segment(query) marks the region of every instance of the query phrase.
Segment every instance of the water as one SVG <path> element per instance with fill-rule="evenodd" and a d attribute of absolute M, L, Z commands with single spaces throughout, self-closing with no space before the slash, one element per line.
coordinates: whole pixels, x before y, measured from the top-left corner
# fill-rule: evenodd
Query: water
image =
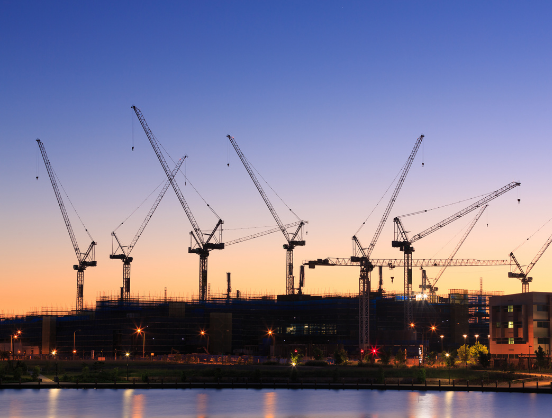
<path fill-rule="evenodd" d="M 296 418 L 333 417 L 355 418 L 436 417 L 440 418 L 513 417 L 526 417 L 549 416 L 552 395 L 542 394 L 455 392 L 440 392 L 348 390 L 269 390 L 193 389 L 137 390 L 131 389 L 119 390 L 99 389 L 77 390 L 65 389 L 25 390 L 0 390 L 0 418 L 42 417 L 55 418 L 92 418 L 119 417 L 123 418 L 180 417 L 214 418 L 231 417 Z"/>

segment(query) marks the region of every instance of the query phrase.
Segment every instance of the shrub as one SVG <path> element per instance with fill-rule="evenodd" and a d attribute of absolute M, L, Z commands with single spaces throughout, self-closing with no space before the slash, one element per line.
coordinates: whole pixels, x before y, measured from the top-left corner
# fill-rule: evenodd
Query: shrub
<path fill-rule="evenodd" d="M 346 364 L 348 360 L 347 352 L 343 349 L 339 349 L 341 350 L 337 350 L 334 352 L 334 356 L 335 364 L 339 365 L 342 364 Z"/>
<path fill-rule="evenodd" d="M 417 374 L 417 379 L 419 383 L 425 383 L 426 379 L 426 369 L 424 368 L 419 368 Z"/>
<path fill-rule="evenodd" d="M 144 373 L 143 373 L 141 377 L 142 381 L 142 382 L 147 383 L 149 382 L 149 376 L 147 372 L 146 372 Z"/>
<path fill-rule="evenodd" d="M 22 369 L 20 367 L 16 367 L 13 371 L 13 378 L 17 381 L 21 378 L 22 374 Z"/>
<path fill-rule="evenodd" d="M 32 371 L 31 374 L 33 381 L 37 381 L 40 374 L 40 368 L 39 366 L 35 366 Z"/>
<path fill-rule="evenodd" d="M 187 378 L 186 373 L 183 369 L 181 372 L 180 378 L 182 382 L 185 382 Z"/>
<path fill-rule="evenodd" d="M 313 350 L 313 356 L 314 360 L 322 360 L 323 356 L 323 352 L 320 348 L 316 347 Z"/>

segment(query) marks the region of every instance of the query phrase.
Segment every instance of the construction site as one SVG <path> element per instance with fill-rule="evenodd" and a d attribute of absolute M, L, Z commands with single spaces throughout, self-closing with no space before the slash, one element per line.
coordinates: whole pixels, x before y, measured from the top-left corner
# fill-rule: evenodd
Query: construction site
<path fill-rule="evenodd" d="M 296 349 L 309 357 L 316 347 L 328 357 L 343 347 L 351 356 L 360 356 L 369 350 L 407 351 L 409 356 L 417 356 L 422 352 L 441 352 L 477 342 L 490 346 L 490 298 L 504 293 L 479 290 L 455 289 L 440 293 L 437 282 L 448 267 L 514 266 L 509 276 L 521 280 L 523 293 L 529 293 L 530 271 L 552 242 L 550 237 L 525 271 L 511 252 L 509 259 L 497 260 L 457 259 L 456 254 L 491 201 L 519 186 L 519 182 L 508 183 L 417 234 L 411 234 L 405 229 L 402 217 L 393 217 L 394 235 L 391 246 L 403 252 L 402 259 L 373 259 L 372 253 L 387 222 L 424 137 L 419 135 L 399 174 L 391 196 L 369 245 L 362 245 L 356 232 L 352 237 L 354 251 L 350 258 L 322 258 L 294 263 L 294 249 L 305 245 L 304 228 L 307 222 L 290 210 L 297 218 L 296 222 L 284 224 L 265 191 L 258 175 L 231 135 L 226 136 L 278 227 L 224 243 L 222 235 L 223 219 L 206 229 L 199 226 L 177 182 L 176 178 L 186 157 L 182 158 L 171 167 L 160 143 L 153 134 L 140 110 L 131 106 L 167 178 L 166 182 L 130 244 L 124 246 L 114 230 L 111 234 L 115 243 L 110 258 L 123 262 L 120 295 L 98 297 L 94 308 L 84 307 L 84 275 L 88 268 L 96 267 L 95 242 L 87 230 L 91 242 L 83 253 L 79 246 L 43 142 L 36 140 L 77 259 L 75 308 L 63 311 L 44 309 L 21 315 L 7 315 L 0 318 L 0 333 L 4 350 L 23 357 L 56 355 L 60 358 L 113 359 L 128 355 L 138 358 L 154 358 L 197 353 L 219 355 L 242 355 L 286 358 Z M 131 253 L 168 188 L 173 189 L 192 228 L 188 253 L 199 255 L 198 296 L 192 298 L 162 297 L 137 297 L 131 291 Z M 210 295 L 208 277 L 208 261 L 211 251 L 273 233 L 284 235 L 285 265 L 285 295 L 241 295 L 239 291 L 232 291 L 231 276 L 228 272 L 226 294 Z M 323 267 L 352 267 L 358 269 L 358 291 L 353 294 L 305 294 L 304 287 L 306 271 Z M 476 214 L 449 257 L 442 259 L 414 259 L 414 243 L 469 214 Z M 404 292 L 389 292 L 383 287 L 383 268 L 399 270 Z M 418 288 L 414 287 L 413 272 L 420 269 L 422 281 Z M 428 267 L 441 267 L 434 279 L 426 275 Z"/>

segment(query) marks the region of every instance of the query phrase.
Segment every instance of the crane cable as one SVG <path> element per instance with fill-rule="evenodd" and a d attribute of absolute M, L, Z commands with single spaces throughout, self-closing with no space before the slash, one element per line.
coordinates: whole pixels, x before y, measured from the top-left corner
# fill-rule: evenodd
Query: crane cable
<path fill-rule="evenodd" d="M 76 210 L 72 202 L 64 188 L 59 178 L 52 167 L 51 168 L 53 173 L 57 181 L 60 185 L 66 197 L 78 218 L 85 230 L 92 242 L 94 240 L 85 225 L 80 216 Z"/>
<path fill-rule="evenodd" d="M 379 205 L 388 192 L 391 187 L 395 182 L 398 177 L 403 171 L 407 163 L 407 161 L 401 168 L 393 180 L 379 200 L 370 213 L 358 229 L 354 235 L 356 236 L 366 223 L 371 216 L 375 210 Z"/>
<path fill-rule="evenodd" d="M 432 208 L 430 209 L 422 210 L 410 213 L 403 215 L 397 216 L 397 218 L 400 218 L 412 216 L 428 212 L 457 204 L 460 203 L 471 200 L 488 195 L 493 192 L 491 192 L 479 195 L 465 199 L 451 203 Z"/>
<path fill-rule="evenodd" d="M 515 248 L 510 252 L 512 252 L 516 251 L 518 249 L 522 246 L 528 241 L 536 234 L 545 226 L 552 220 L 552 218 L 551 218 L 547 221 L 525 240 L 521 243 Z"/>
<path fill-rule="evenodd" d="M 117 231 L 139 208 L 143 206 L 146 201 L 150 198 L 152 194 L 156 192 L 159 188 L 161 186 L 167 181 L 163 180 L 143 201 L 143 202 L 138 205 L 117 227 L 113 230 L 113 232 Z"/>
<path fill-rule="evenodd" d="M 278 194 L 272 187 L 264 178 L 260 173 L 246 157 L 244 155 L 244 157 L 248 163 L 253 169 L 261 178 L 274 193 L 280 200 L 289 210 L 297 219 L 298 221 L 302 221 L 302 220 L 287 204 Z"/>
<path fill-rule="evenodd" d="M 204 202 L 206 205 L 216 217 L 220 220 L 221 218 L 207 202 L 195 187 L 186 175 L 179 169 L 178 171 L 184 176 L 185 180 L 185 182 L 190 182 L 190 184 L 194 190 L 198 195 Z M 153 133 L 152 134 L 152 135 L 155 140 L 163 150 L 168 156 L 172 162 L 176 165 L 176 163 L 172 157 L 168 152 L 163 146 L 161 142 L 157 139 Z"/>

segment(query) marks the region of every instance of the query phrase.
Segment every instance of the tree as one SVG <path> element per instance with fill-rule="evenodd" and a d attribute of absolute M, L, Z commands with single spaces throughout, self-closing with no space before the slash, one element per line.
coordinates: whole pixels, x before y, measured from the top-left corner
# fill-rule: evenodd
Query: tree
<path fill-rule="evenodd" d="M 539 372 L 542 368 L 546 368 L 548 365 L 548 360 L 549 360 L 540 344 L 538 348 L 535 352 L 536 358 L 536 363 L 539 370 Z"/>
<path fill-rule="evenodd" d="M 477 341 L 476 344 L 470 347 L 469 348 L 470 359 L 474 361 L 474 362 L 479 360 L 480 356 L 481 353 L 486 354 L 484 355 L 488 354 L 488 350 L 486 346 L 481 344 Z"/>
<path fill-rule="evenodd" d="M 316 347 L 313 350 L 313 356 L 314 360 L 322 360 L 323 355 L 323 351 L 320 348 Z"/>
<path fill-rule="evenodd" d="M 381 350 L 380 354 L 380 358 L 383 365 L 389 365 L 392 356 L 390 350 L 385 348 Z"/>
<path fill-rule="evenodd" d="M 469 346 L 465 344 L 460 347 L 457 352 L 458 357 L 461 362 L 467 364 L 470 359 L 470 351 Z"/>
<path fill-rule="evenodd" d="M 339 349 L 341 350 L 336 350 L 334 353 L 334 357 L 335 363 L 336 365 L 345 364 L 346 364 L 348 360 L 348 356 L 346 351 L 343 349 Z"/>
<path fill-rule="evenodd" d="M 454 367 L 455 363 L 455 360 L 457 356 L 457 352 L 453 351 L 454 352 L 450 353 L 443 352 L 442 355 L 445 360 L 445 363 L 447 367 Z M 448 357 L 447 355 L 448 353 Z"/>
<path fill-rule="evenodd" d="M 489 354 L 482 351 L 480 353 L 479 351 L 478 362 L 483 368 L 487 368 L 490 364 L 490 354 Z"/>
<path fill-rule="evenodd" d="M 406 362 L 406 349 L 404 350 L 399 349 L 397 353 L 394 358 L 394 362 L 397 366 L 398 367 L 404 365 Z"/>

